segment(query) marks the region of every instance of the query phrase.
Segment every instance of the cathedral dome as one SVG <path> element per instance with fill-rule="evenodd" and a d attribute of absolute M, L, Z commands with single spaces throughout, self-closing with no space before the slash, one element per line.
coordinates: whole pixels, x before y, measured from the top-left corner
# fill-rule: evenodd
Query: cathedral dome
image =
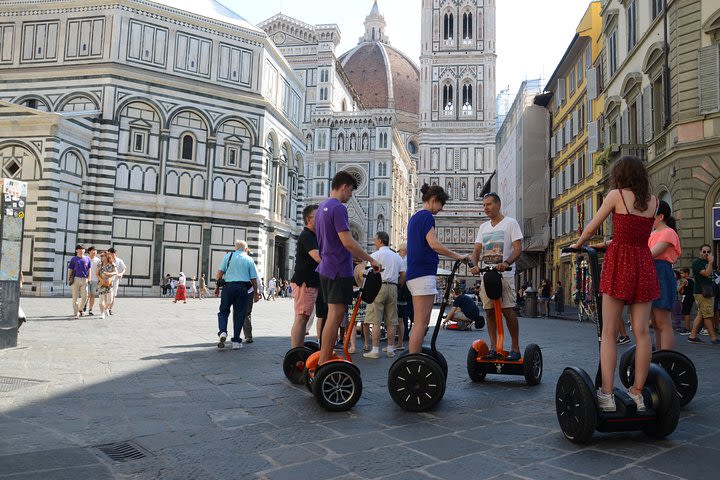
<path fill-rule="evenodd" d="M 419 70 L 415 63 L 400 51 L 390 46 L 389 41 L 385 33 L 385 22 L 375 3 L 371 12 L 365 20 L 365 34 L 356 47 L 342 55 L 339 60 L 353 87 L 358 94 L 365 108 L 392 108 L 418 115 L 420 86 L 419 81 Z"/>

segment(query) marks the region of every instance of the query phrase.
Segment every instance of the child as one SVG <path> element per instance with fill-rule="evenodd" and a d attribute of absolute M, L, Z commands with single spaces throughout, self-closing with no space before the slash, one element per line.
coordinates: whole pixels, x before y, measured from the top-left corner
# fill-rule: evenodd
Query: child
<path fill-rule="evenodd" d="M 197 299 L 198 297 L 198 291 L 195 277 L 192 277 L 191 280 L 191 290 L 193 298 Z"/>
<path fill-rule="evenodd" d="M 187 303 L 186 298 L 186 278 L 183 272 L 180 272 L 177 284 L 177 291 L 173 303 L 177 303 L 178 300 L 182 300 L 185 304 Z"/>
<path fill-rule="evenodd" d="M 613 380 L 617 359 L 617 332 L 624 306 L 630 304 L 632 327 L 636 338 L 635 375 L 634 383 L 628 390 L 630 397 L 635 401 L 638 411 L 646 411 L 642 393 L 649 369 L 651 357 L 651 345 L 649 333 L 649 320 L 652 302 L 660 296 L 657 274 L 648 242 L 653 226 L 659 201 L 651 194 L 649 177 L 642 161 L 632 156 L 624 156 L 613 165 L 610 180 L 611 188 L 591 222 L 571 248 L 579 248 L 591 237 L 606 218 L 613 212 L 613 239 L 605 255 L 599 290 L 603 293 L 602 308 L 605 319 L 603 323 L 601 345 L 602 385 L 597 392 L 600 411 L 611 412 L 617 410 L 613 393 Z"/>

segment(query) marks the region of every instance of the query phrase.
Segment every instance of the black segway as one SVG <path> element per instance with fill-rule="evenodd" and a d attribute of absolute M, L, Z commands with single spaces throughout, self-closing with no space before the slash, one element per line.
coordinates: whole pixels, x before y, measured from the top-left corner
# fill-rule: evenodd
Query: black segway
<path fill-rule="evenodd" d="M 288 380 L 295 384 L 302 384 L 304 381 L 304 375 L 305 363 L 310 355 L 315 352 L 319 351 L 319 343 L 312 341 L 305 341 L 303 346 L 290 349 L 286 354 L 283 361 L 283 372 Z"/>
<path fill-rule="evenodd" d="M 430 347 L 423 346 L 422 353 L 406 354 L 399 357 L 392 365 L 388 374 L 388 388 L 391 398 L 404 410 L 416 412 L 426 411 L 434 407 L 442 398 L 445 391 L 448 368 L 446 359 L 436 348 L 437 337 L 440 330 L 444 312 L 449 302 L 450 293 L 455 275 L 462 261 L 456 260 L 448 279 L 435 327 L 433 331 Z"/>
<path fill-rule="evenodd" d="M 585 443 L 591 438 L 595 430 L 602 432 L 636 431 L 640 430 L 653 437 L 664 438 L 675 430 L 679 421 L 680 409 L 679 398 L 670 375 L 662 368 L 652 362 L 643 392 L 646 411 L 642 412 L 637 411 L 636 404 L 626 391 L 617 388 L 613 390 L 617 408 L 615 412 L 600 412 L 596 391 L 601 383 L 601 366 L 598 360 L 598 369 L 594 383 L 585 371 L 578 367 L 566 367 L 557 382 L 555 397 L 557 417 L 562 431 L 566 438 L 577 443 Z M 600 343 L 603 322 L 599 288 L 600 269 L 596 249 L 584 247 L 580 249 L 562 248 L 563 253 L 587 253 L 591 280 L 591 294 L 598 313 L 597 334 Z"/>
<path fill-rule="evenodd" d="M 652 352 L 651 362 L 660 365 L 670 376 L 675 386 L 679 398 L 680 406 L 683 407 L 689 403 L 694 397 L 697 391 L 698 385 L 698 381 L 696 369 L 694 363 L 685 355 L 679 352 L 671 350 L 657 350 Z M 635 346 L 631 346 L 620 358 L 618 374 L 621 382 L 625 387 L 631 386 L 634 381 L 634 372 Z"/>
<path fill-rule="evenodd" d="M 468 352 L 467 359 L 467 369 L 470 379 L 475 382 L 480 382 L 484 380 L 487 374 L 523 375 L 528 385 L 533 386 L 539 384 L 542 378 L 543 366 L 542 352 L 539 346 L 533 343 L 527 345 L 523 356 L 518 361 L 510 361 L 506 360 L 508 352 L 503 349 L 504 335 L 504 330 L 502 318 L 502 275 L 493 267 L 484 267 L 479 270 L 484 273 L 483 280 L 485 291 L 489 298 L 493 300 L 493 307 L 497 329 L 495 350 L 497 355 L 492 358 L 488 356 L 490 348 L 486 342 L 479 339 L 474 342 Z"/>

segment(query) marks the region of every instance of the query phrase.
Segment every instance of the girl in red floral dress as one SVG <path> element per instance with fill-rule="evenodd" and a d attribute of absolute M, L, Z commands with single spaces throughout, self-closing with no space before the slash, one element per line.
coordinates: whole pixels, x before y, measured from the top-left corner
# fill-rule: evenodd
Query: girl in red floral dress
<path fill-rule="evenodd" d="M 611 188 L 593 219 L 571 248 L 579 248 L 590 238 L 608 216 L 613 212 L 613 239 L 605 255 L 599 288 L 603 295 L 602 302 L 603 322 L 601 348 L 602 385 L 597 394 L 601 411 L 615 411 L 616 407 L 613 395 L 613 381 L 617 359 L 617 332 L 624 306 L 629 304 L 633 331 L 636 338 L 635 375 L 634 384 L 627 390 L 641 412 L 645 410 L 642 392 L 648 374 L 651 357 L 651 343 L 649 333 L 649 321 L 652 301 L 660 297 L 658 280 L 648 240 L 653 227 L 659 200 L 650 193 L 650 181 L 643 162 L 636 157 L 624 156 L 613 165 L 610 180 Z"/>

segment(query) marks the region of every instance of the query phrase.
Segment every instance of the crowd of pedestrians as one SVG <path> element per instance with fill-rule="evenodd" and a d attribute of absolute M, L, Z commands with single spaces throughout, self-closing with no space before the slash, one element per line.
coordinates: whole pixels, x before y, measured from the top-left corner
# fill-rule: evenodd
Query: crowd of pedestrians
<path fill-rule="evenodd" d="M 83 245 L 77 244 L 75 250 L 75 255 L 68 261 L 67 280 L 71 290 L 71 298 L 74 318 L 77 319 L 85 315 L 93 316 L 96 297 L 99 302 L 101 319 L 113 314 L 113 309 L 121 280 L 127 271 L 127 267 L 114 248 L 101 252 L 98 258 L 96 247 L 92 246 L 87 249 L 87 255 Z"/>

